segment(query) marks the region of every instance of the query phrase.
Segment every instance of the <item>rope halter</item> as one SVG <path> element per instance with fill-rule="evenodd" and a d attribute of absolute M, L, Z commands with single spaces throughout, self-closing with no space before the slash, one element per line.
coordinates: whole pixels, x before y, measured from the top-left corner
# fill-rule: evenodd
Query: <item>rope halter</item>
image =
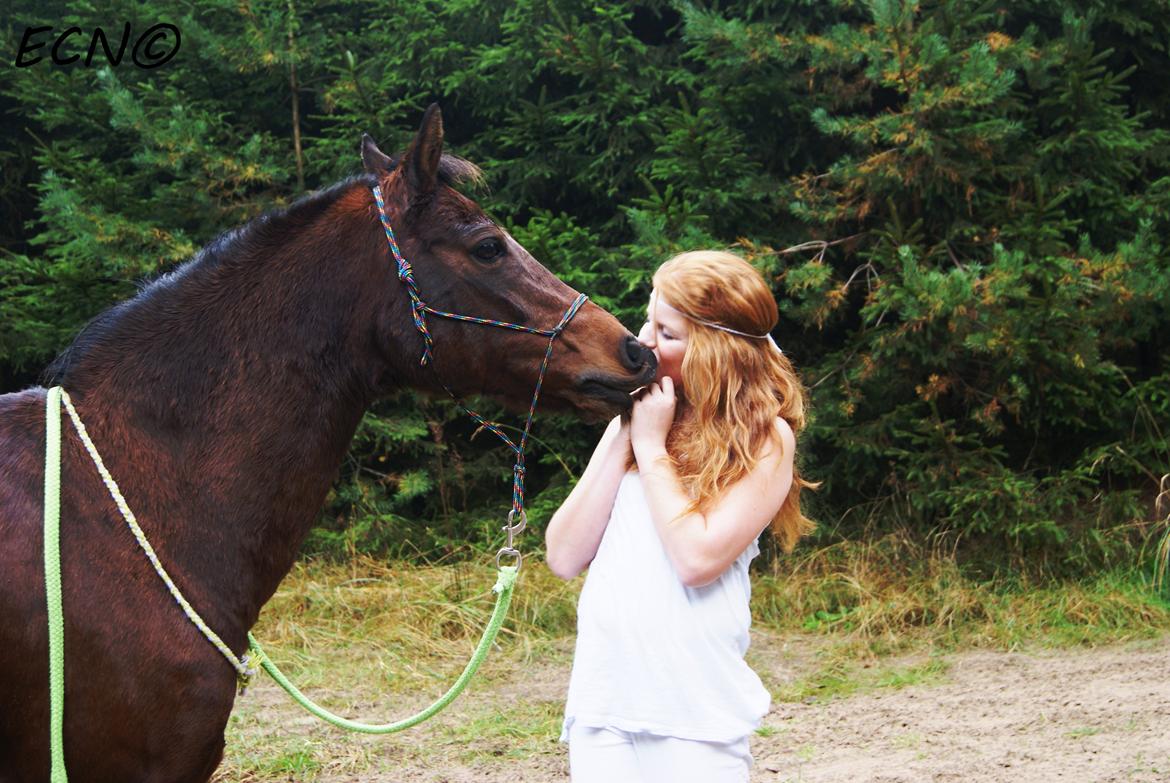
<path fill-rule="evenodd" d="M 388 217 L 380 187 L 375 185 L 372 190 L 392 255 L 396 263 L 397 277 L 405 287 L 411 302 L 412 320 L 424 343 L 419 366 L 432 364 L 434 342 L 426 323 L 426 314 L 472 323 L 521 331 L 548 337 L 548 345 L 541 364 L 522 436 L 516 444 L 497 425 L 463 404 L 440 378 L 439 383 L 457 405 L 483 428 L 490 430 L 515 452 L 516 460 L 513 470 L 513 490 L 512 507 L 503 530 L 507 537 L 506 545 L 497 552 L 496 561 L 498 566 L 503 557 L 513 557 L 518 569 L 522 559 L 520 552 L 514 547 L 514 537 L 524 530 L 527 522 L 524 506 L 525 449 L 533 421 L 537 403 L 556 337 L 560 335 L 588 298 L 585 294 L 578 294 L 555 327 L 546 330 L 492 319 L 474 317 L 442 311 L 429 306 L 421 298 L 411 265 L 403 256 Z"/>

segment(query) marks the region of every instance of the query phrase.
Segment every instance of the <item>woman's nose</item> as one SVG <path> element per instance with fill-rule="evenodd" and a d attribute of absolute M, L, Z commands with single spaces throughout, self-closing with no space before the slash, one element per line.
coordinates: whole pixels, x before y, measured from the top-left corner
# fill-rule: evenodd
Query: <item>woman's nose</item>
<path fill-rule="evenodd" d="M 643 345 L 650 348 L 655 348 L 653 327 L 648 321 L 642 327 L 637 337 L 638 341 Z"/>

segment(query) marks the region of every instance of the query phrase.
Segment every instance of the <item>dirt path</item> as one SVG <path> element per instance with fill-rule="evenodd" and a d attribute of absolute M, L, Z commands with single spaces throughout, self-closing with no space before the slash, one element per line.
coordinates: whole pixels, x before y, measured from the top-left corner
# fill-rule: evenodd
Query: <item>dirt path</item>
<path fill-rule="evenodd" d="M 908 783 L 920 781 L 962 781 L 966 783 L 1067 781 L 1081 783 L 1170 781 L 1170 638 L 1154 644 L 1034 654 L 977 652 L 954 656 L 940 683 L 878 691 L 819 704 L 777 703 L 765 722 L 777 732 L 756 742 L 753 781 Z"/>
<path fill-rule="evenodd" d="M 1014 653 L 968 652 L 933 661 L 930 676 L 910 678 L 912 684 L 794 702 L 776 701 L 752 747 L 756 761 L 752 783 L 916 783 L 923 781 L 1046 783 L 1050 781 L 1162 783 L 1170 780 L 1170 636 L 1161 640 L 1099 649 Z M 217 781 L 293 780 L 458 783 L 567 782 L 566 749 L 555 741 L 568 673 L 568 655 L 564 649 L 545 663 L 496 668 L 482 685 L 425 728 L 385 738 L 346 738 L 303 719 L 266 680 L 238 706 L 228 759 Z M 772 638 L 756 634 L 750 660 L 773 691 L 811 675 L 818 667 L 815 641 Z M 403 714 L 410 705 L 355 703 L 362 712 Z M 272 731 L 273 719 L 286 722 L 277 740 L 258 741 L 255 736 Z M 923 671 L 907 660 L 907 671 Z"/>

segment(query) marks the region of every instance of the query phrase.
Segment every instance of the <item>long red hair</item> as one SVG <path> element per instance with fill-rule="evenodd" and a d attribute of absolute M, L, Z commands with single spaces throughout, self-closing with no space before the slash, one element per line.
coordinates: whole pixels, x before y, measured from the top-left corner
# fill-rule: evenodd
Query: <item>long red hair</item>
<path fill-rule="evenodd" d="M 767 340 L 738 335 L 697 322 L 706 321 L 752 335 L 768 335 L 778 322 L 778 308 L 770 289 L 760 273 L 740 257 L 721 251 L 696 251 L 679 254 L 662 264 L 653 276 L 653 286 L 667 303 L 689 317 L 688 341 L 681 367 L 682 391 L 677 417 L 667 438 L 666 449 L 684 486 L 693 498 L 685 513 L 703 513 L 725 488 L 749 474 L 766 448 L 782 447 L 775 433 L 775 417 L 782 417 L 797 435 L 805 426 L 805 390 L 790 360 Z M 801 488 L 818 486 L 802 479 L 794 463 L 793 483 L 785 500 L 770 525 L 783 550 L 790 552 L 802 536 L 811 532 L 815 525 L 800 510 Z"/>

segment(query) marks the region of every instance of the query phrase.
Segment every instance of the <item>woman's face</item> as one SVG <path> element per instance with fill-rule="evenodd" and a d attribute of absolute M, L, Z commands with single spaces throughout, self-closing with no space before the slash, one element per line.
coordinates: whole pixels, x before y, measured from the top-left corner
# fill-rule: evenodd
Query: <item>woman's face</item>
<path fill-rule="evenodd" d="M 686 316 L 665 302 L 655 289 L 651 294 L 650 301 L 647 308 L 647 320 L 638 335 L 638 339 L 641 344 L 653 350 L 658 362 L 658 381 L 667 376 L 671 377 L 676 389 L 682 389 L 682 375 L 681 368 L 688 341 L 689 325 Z"/>

